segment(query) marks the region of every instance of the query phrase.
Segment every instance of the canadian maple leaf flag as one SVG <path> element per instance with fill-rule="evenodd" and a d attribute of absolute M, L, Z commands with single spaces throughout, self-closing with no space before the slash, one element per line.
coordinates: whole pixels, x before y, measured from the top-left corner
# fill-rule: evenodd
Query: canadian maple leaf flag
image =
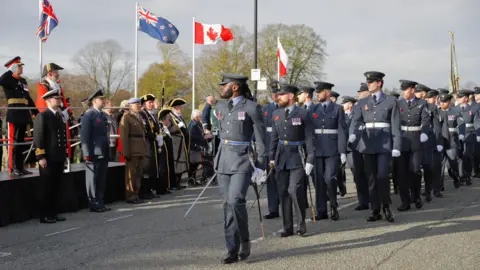
<path fill-rule="evenodd" d="M 220 24 L 204 24 L 195 22 L 195 43 L 200 44 L 207 45 L 216 44 L 218 40 L 228 41 L 234 39 L 233 35 L 230 29 L 225 27 Z"/>
<path fill-rule="evenodd" d="M 278 70 L 280 77 L 281 77 L 285 76 L 287 72 L 288 56 L 282 46 L 279 39 L 278 40 L 278 45 L 277 56 L 279 59 L 279 72 Z"/>

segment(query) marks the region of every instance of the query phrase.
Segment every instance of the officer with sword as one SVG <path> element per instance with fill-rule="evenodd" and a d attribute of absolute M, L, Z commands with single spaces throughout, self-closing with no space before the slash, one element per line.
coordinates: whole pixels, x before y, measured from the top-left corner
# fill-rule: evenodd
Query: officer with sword
<path fill-rule="evenodd" d="M 276 171 L 276 180 L 281 203 L 283 222 L 283 230 L 280 234 L 281 238 L 294 235 L 293 226 L 293 214 L 292 203 L 296 213 L 297 223 L 297 234 L 303 236 L 306 232 L 305 216 L 306 200 L 304 189 L 304 174 L 310 175 L 313 169 L 315 147 L 312 126 L 311 116 L 308 111 L 295 105 L 295 98 L 298 88 L 292 85 L 281 85 L 280 90 L 277 94 L 280 108 L 274 111 L 273 116 L 273 122 L 271 140 L 269 153 L 270 165 L 275 167 Z M 305 146 L 307 152 L 305 165 L 303 165 L 305 156 L 303 148 Z"/>
<path fill-rule="evenodd" d="M 250 100 L 252 96 L 247 83 L 248 77 L 235 74 L 224 74 L 220 96 L 228 101 L 218 102 L 216 106 L 216 113 L 219 120 L 219 132 L 221 140 L 215 160 L 215 170 L 219 185 L 223 193 L 224 229 L 227 251 L 227 256 L 221 261 L 224 265 L 247 259 L 250 254 L 250 244 L 248 224 L 248 216 L 246 206 L 246 193 L 250 184 L 253 171 L 257 175 L 262 174 L 261 170 L 264 169 L 266 157 L 265 138 L 265 129 L 260 108 L 257 103 Z M 252 151 L 251 139 L 254 134 L 256 142 L 256 155 Z M 256 168 L 252 169 L 250 155 L 256 156 L 254 164 Z"/>

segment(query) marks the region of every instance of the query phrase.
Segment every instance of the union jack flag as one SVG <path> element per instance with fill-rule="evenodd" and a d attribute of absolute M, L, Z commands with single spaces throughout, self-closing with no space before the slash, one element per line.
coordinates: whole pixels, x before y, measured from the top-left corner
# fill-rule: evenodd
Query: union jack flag
<path fill-rule="evenodd" d="M 38 27 L 36 35 L 40 38 L 42 42 L 46 41 L 49 35 L 58 24 L 58 20 L 55 14 L 54 13 L 53 8 L 50 4 L 48 0 L 40 0 L 40 26 Z"/>

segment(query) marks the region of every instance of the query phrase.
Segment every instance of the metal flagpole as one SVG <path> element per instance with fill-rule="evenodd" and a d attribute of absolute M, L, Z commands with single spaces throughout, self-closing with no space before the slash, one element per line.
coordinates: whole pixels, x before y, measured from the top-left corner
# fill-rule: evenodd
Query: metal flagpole
<path fill-rule="evenodd" d="M 192 33 L 193 31 L 192 40 L 192 112 L 195 108 L 195 17 L 193 17 L 193 24 Z"/>
<path fill-rule="evenodd" d="M 280 58 L 278 52 L 279 52 L 280 42 L 279 37 L 277 37 L 277 52 L 276 50 L 277 58 L 277 80 L 280 81 Z"/>
<path fill-rule="evenodd" d="M 39 57 L 40 75 L 40 80 L 41 82 L 42 74 L 42 66 L 43 48 L 42 40 L 43 39 L 39 38 Z M 39 20 L 41 20 L 42 16 L 42 10 L 43 12 L 42 4 L 42 0 L 39 0 Z"/>
<path fill-rule="evenodd" d="M 135 42 L 135 57 L 134 80 L 134 97 L 137 97 L 138 95 L 138 2 L 136 2 L 135 17 Z"/>
<path fill-rule="evenodd" d="M 254 0 L 254 69 L 258 69 L 258 53 L 257 55 L 258 49 L 257 39 L 258 21 L 258 0 Z M 254 81 L 254 99 L 256 102 L 257 98 L 257 81 Z"/>

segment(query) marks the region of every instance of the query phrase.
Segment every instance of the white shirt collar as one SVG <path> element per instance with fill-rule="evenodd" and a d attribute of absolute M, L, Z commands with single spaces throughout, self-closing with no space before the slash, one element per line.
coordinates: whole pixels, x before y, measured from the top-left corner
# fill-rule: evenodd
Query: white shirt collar
<path fill-rule="evenodd" d="M 47 108 L 49 109 L 54 113 L 52 114 L 56 114 L 58 112 L 56 110 L 52 108 Z"/>

